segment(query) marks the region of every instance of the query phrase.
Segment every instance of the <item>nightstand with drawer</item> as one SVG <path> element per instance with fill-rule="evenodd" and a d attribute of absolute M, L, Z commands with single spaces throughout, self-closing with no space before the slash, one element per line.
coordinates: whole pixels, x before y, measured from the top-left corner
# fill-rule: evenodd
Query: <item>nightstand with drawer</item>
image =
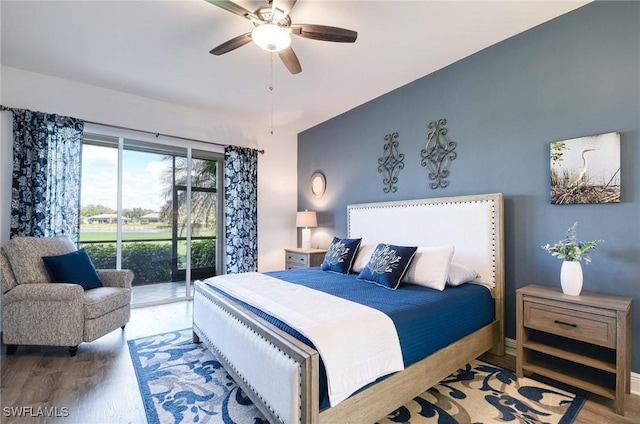
<path fill-rule="evenodd" d="M 305 268 L 319 266 L 322 264 L 327 250 L 319 249 L 290 248 L 292 249 L 285 249 L 285 260 L 286 269 L 301 268 Z"/>
<path fill-rule="evenodd" d="M 576 296 L 565 295 L 557 288 L 535 285 L 530 285 L 516 290 L 517 314 L 517 341 L 516 372 L 519 377 L 528 374 L 536 374 L 550 378 L 613 400 L 615 413 L 624 414 L 624 396 L 630 393 L 631 345 L 631 298 L 586 293 Z"/>

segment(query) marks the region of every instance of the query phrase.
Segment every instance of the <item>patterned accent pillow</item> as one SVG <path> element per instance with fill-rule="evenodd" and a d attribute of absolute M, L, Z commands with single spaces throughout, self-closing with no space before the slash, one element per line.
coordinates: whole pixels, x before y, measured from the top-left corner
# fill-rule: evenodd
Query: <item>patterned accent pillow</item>
<path fill-rule="evenodd" d="M 334 238 L 325 255 L 325 258 L 321 266 L 322 270 L 344 274 L 348 274 L 350 271 L 355 257 L 361 242 L 361 238 L 355 239 L 342 239 L 335 237 Z"/>
<path fill-rule="evenodd" d="M 81 285 L 85 290 L 102 287 L 102 283 L 92 262 L 88 255 L 84 249 L 81 249 L 67 254 L 56 256 L 48 256 L 42 257 L 42 259 L 52 282 L 65 283 L 73 283 Z"/>
<path fill-rule="evenodd" d="M 399 285 L 402 278 L 406 272 L 412 259 L 416 253 L 417 247 L 410 247 L 390 245 L 380 243 L 376 248 L 372 254 L 368 263 L 362 270 L 357 279 L 369 281 L 387 288 L 396 289 Z"/>

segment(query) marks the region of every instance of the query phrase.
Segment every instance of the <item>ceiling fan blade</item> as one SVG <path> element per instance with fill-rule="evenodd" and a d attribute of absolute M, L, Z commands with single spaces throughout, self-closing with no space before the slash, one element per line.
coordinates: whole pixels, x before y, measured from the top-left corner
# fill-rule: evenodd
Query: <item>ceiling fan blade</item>
<path fill-rule="evenodd" d="M 278 21 L 284 18 L 289 15 L 297 0 L 271 0 L 272 8 L 272 21 Z M 276 13 L 278 9 L 280 12 Z"/>
<path fill-rule="evenodd" d="M 292 33 L 301 37 L 317 40 L 326 41 L 351 43 L 355 42 L 357 37 L 357 32 L 350 30 L 336 27 L 310 24 L 297 24 L 295 25 L 291 25 Z"/>
<path fill-rule="evenodd" d="M 216 47 L 209 52 L 212 54 L 218 56 L 236 49 L 252 41 L 251 33 L 246 33 L 239 36 L 229 40 Z"/>
<path fill-rule="evenodd" d="M 254 13 L 248 10 L 241 6 L 236 4 L 231 1 L 225 0 L 205 0 L 208 2 L 223 9 L 242 17 L 249 19 L 253 18 L 254 19 L 260 19 Z"/>
<path fill-rule="evenodd" d="M 302 70 L 300 63 L 295 53 L 291 47 L 289 47 L 277 53 L 285 66 L 291 74 L 296 74 L 301 72 Z"/>

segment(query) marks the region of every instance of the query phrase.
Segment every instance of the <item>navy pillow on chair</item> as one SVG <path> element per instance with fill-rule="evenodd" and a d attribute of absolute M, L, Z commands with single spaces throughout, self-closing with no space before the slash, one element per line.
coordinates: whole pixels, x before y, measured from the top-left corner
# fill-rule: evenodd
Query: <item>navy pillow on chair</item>
<path fill-rule="evenodd" d="M 75 283 L 80 285 L 86 290 L 102 287 L 102 283 L 90 258 L 84 249 L 81 249 L 67 254 L 56 256 L 48 256 L 42 257 L 45 267 L 48 272 L 52 282 L 65 283 Z"/>
<path fill-rule="evenodd" d="M 397 246 L 385 244 L 378 244 L 376 248 L 372 254 L 368 263 L 362 270 L 358 276 L 358 279 L 374 282 L 376 284 L 392 289 L 396 289 L 399 285 L 402 278 L 406 272 L 412 259 L 416 253 L 417 247 L 411 247 Z"/>
<path fill-rule="evenodd" d="M 321 266 L 321 270 L 345 274 L 350 272 L 355 256 L 358 251 L 359 246 L 361 242 L 361 238 L 355 239 L 340 239 L 335 236 L 325 255 L 325 258 Z"/>

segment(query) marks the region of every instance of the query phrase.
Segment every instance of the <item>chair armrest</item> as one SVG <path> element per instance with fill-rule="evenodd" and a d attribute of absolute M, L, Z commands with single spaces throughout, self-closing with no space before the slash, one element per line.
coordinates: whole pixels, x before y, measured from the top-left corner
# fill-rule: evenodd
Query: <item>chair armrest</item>
<path fill-rule="evenodd" d="M 2 304 L 6 306 L 13 303 L 23 301 L 77 301 L 82 302 L 82 298 L 84 291 L 80 285 L 68 283 L 34 283 L 30 284 L 22 284 L 17 286 L 2 295 Z"/>
<path fill-rule="evenodd" d="M 112 270 L 98 269 L 97 272 L 102 282 L 102 286 L 110 287 L 131 288 L 131 283 L 134 277 L 134 273 L 129 270 Z"/>

